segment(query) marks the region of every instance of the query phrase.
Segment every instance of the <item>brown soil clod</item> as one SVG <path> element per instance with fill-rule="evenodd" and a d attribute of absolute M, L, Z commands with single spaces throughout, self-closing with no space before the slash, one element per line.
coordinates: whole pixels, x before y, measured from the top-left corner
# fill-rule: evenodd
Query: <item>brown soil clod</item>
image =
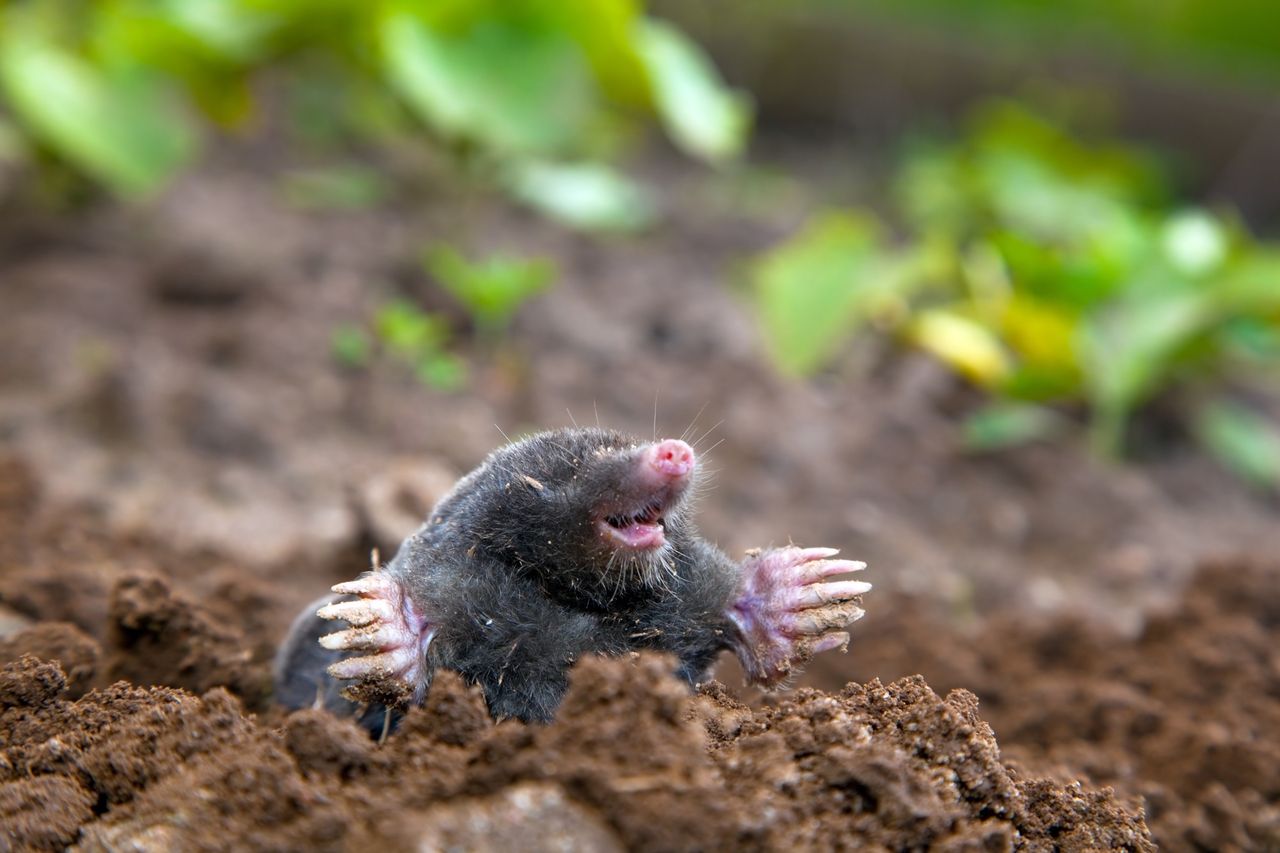
<path fill-rule="evenodd" d="M 122 578 L 112 590 L 109 617 L 108 679 L 180 687 L 198 693 L 223 685 L 254 707 L 264 706 L 269 694 L 269 674 L 264 664 L 254 661 L 247 641 L 238 631 L 218 621 L 196 603 L 174 593 L 166 581 L 153 575 L 131 574 Z"/>
<path fill-rule="evenodd" d="M 76 699 L 85 694 L 96 677 L 101 656 L 101 650 L 97 642 L 73 625 L 59 622 L 43 622 L 0 639 L 0 663 L 16 660 L 27 654 L 44 661 L 56 661 L 66 677 L 68 698 Z"/>

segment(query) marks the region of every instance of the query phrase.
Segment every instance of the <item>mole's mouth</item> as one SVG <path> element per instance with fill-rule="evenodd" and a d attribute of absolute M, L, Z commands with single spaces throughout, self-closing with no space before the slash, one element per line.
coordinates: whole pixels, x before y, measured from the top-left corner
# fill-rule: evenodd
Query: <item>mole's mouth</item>
<path fill-rule="evenodd" d="M 612 547 L 638 551 L 651 551 L 661 548 L 666 542 L 667 516 L 679 503 L 691 480 L 696 464 L 695 454 L 691 447 L 681 439 L 667 439 L 640 447 L 626 458 L 626 469 L 619 475 L 615 496 L 597 509 L 596 524 L 603 539 Z"/>
<path fill-rule="evenodd" d="M 601 518 L 597 523 L 602 533 L 614 543 L 623 547 L 640 550 L 656 549 L 665 543 L 666 520 L 664 514 L 667 508 L 663 501 L 653 501 L 631 515 L 613 514 Z"/>

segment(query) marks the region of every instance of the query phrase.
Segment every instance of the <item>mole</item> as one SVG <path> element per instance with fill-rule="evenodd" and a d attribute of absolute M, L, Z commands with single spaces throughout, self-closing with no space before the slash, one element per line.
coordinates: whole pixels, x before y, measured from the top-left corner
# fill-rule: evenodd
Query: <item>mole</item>
<path fill-rule="evenodd" d="M 373 733 L 387 730 L 405 707 L 423 702 L 436 670 L 451 669 L 480 687 L 493 717 L 550 722 L 567 689 L 570 667 L 585 654 L 621 655 L 649 648 L 673 655 L 679 676 L 692 685 L 704 680 L 720 651 L 731 650 L 740 661 L 749 682 L 769 689 L 783 683 L 816 653 L 848 646 L 847 627 L 863 615 L 860 597 L 871 585 L 837 577 L 866 568 L 864 563 L 836 558 L 836 549 L 791 546 L 752 550 L 736 561 L 698 535 L 690 515 L 702 471 L 693 447 L 681 439 L 645 441 L 600 428 L 568 428 L 539 433 L 501 447 L 455 485 L 387 564 L 332 588 L 332 594 L 308 606 L 295 621 L 275 661 L 276 699 L 288 709 L 320 706 L 357 719 Z"/>

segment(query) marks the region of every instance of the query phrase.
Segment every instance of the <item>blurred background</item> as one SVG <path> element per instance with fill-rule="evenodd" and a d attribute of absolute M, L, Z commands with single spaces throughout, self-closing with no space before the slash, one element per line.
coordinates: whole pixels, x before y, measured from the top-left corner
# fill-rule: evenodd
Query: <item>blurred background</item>
<path fill-rule="evenodd" d="M 1274 843 L 1279 784 L 1255 732 L 1275 716 L 1275 609 L 1237 566 L 1280 552 L 1280 168 L 1280 5 L 1263 0 L 1089 0 L 855 1 L 409 0 L 8 0 L 0 19 L 0 629 L 59 619 L 101 638 L 115 581 L 133 569 L 165 575 L 196 621 L 260 675 L 298 607 L 396 547 L 449 485 L 510 435 L 575 423 L 693 438 L 715 473 L 699 508 L 702 531 L 730 552 L 792 540 L 869 561 L 874 590 L 848 656 L 823 655 L 804 685 L 924 673 L 935 688 L 972 687 L 1006 748 L 1143 799 L 1158 838 L 1192 850 Z M 1170 724 L 1219 701 L 1220 721 L 1267 694 L 1272 701 L 1244 722 Z M 1223 601 L 1257 603 L 1253 617 L 1195 609 L 1207 587 Z M 267 700 L 249 678 L 232 686 L 253 711 Z M 1220 634 L 1173 642 L 1191 624 Z M 1151 621 L 1185 594 L 1189 611 Z M 1018 718 L 1072 708 L 1081 719 Z M 1271 681 L 1239 672 L 1270 661 Z M 119 678 L 170 678 L 116 668 Z"/>
<path fill-rule="evenodd" d="M 58 495 L 94 504 L 117 524 L 259 562 L 326 553 L 369 531 L 369 490 L 385 492 L 384 547 L 392 547 L 439 487 L 508 435 L 585 419 L 639 432 L 695 430 L 714 451 L 721 489 L 707 505 L 709 532 L 733 549 L 782 539 L 831 542 L 876 558 L 880 581 L 969 602 L 1016 595 L 1054 608 L 1085 583 L 1119 609 L 1170 590 L 1199 555 L 1267 540 L 1280 463 L 1271 386 L 1280 345 L 1280 247 L 1269 240 L 1280 212 L 1279 14 L 1267 3 L 969 3 L 744 3 L 524 2 L 370 3 L 243 0 L 73 2 L 30 0 L 5 5 L 0 25 L 0 240 L 3 376 L 0 428 Z M 1079 562 L 1117 566 L 1096 579 Z"/>
<path fill-rule="evenodd" d="M 152 564 L 185 593 L 236 620 L 264 661 L 299 605 L 365 567 L 371 546 L 389 554 L 447 486 L 509 435 L 579 422 L 670 436 L 689 429 L 716 475 L 699 511 L 704 533 L 731 552 L 793 540 L 868 560 L 875 588 L 849 657 L 829 656 L 806 677 L 813 684 L 924 671 L 939 690 L 979 671 L 941 667 L 939 644 L 962 648 L 999 619 L 1079 619 L 1110 636 L 1135 637 L 1207 559 L 1276 553 L 1280 446 L 1280 6 L 1263 0 L 1072 0 L 1047 5 L 1005 0 L 631 2 L 627 0 L 101 0 L 12 0 L 0 7 L 0 430 L 10 494 L 0 598 L 14 619 L 67 619 L 97 633 L 112 580 L 124 568 Z"/>

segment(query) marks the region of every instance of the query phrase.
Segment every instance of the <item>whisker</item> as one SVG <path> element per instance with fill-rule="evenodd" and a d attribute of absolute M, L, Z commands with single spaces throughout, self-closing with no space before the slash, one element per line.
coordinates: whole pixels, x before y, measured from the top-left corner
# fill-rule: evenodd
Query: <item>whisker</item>
<path fill-rule="evenodd" d="M 652 440 L 656 442 L 657 428 L 658 401 L 660 388 L 655 388 L 655 392 L 653 412 L 653 421 Z"/>
<path fill-rule="evenodd" d="M 681 440 L 685 440 L 687 437 L 693 430 L 699 419 L 705 411 L 710 402 L 709 400 L 703 404 L 692 420 L 679 437 Z"/>
<path fill-rule="evenodd" d="M 695 440 L 691 444 L 696 448 L 699 443 L 704 440 L 713 432 L 725 422 L 722 419 L 716 423 Z"/>

